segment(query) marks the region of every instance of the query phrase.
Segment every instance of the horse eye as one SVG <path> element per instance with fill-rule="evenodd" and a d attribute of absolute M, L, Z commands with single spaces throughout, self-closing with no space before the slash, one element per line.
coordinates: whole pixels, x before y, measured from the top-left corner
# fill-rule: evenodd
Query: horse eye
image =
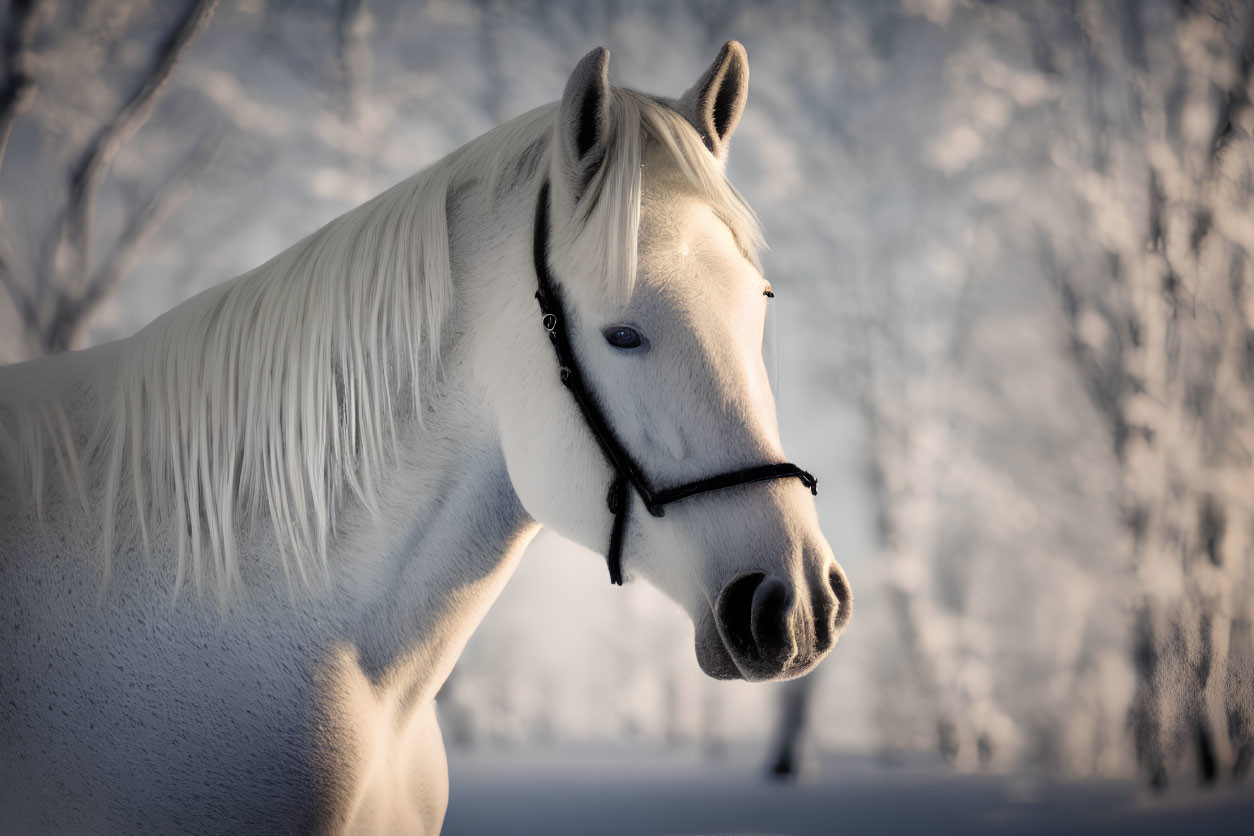
<path fill-rule="evenodd" d="M 636 348 L 642 344 L 642 337 L 635 329 L 625 326 L 612 326 L 603 333 L 608 343 L 616 348 L 625 349 Z"/>

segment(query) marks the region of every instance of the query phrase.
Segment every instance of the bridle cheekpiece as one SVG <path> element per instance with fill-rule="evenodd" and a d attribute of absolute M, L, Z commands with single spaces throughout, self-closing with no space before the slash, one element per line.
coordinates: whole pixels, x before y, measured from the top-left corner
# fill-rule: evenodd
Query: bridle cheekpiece
<path fill-rule="evenodd" d="M 817 479 L 791 462 L 763 464 L 706 478 L 659 490 L 654 489 L 642 470 L 617 437 L 602 411 L 600 403 L 584 378 L 567 332 L 561 293 L 551 274 L 548 261 L 550 184 L 547 179 L 540 189 L 536 212 L 533 255 L 539 288 L 535 295 L 542 314 L 541 322 L 554 348 L 558 364 L 560 380 L 574 398 L 589 428 L 599 444 L 615 474 L 608 494 L 608 507 L 614 518 L 607 557 L 611 583 L 621 585 L 623 581 L 621 564 L 623 543 L 629 511 L 629 487 L 634 488 L 648 511 L 655 517 L 664 517 L 665 506 L 701 494 L 747 484 L 793 477 L 800 479 L 813 495 L 817 495 Z"/>

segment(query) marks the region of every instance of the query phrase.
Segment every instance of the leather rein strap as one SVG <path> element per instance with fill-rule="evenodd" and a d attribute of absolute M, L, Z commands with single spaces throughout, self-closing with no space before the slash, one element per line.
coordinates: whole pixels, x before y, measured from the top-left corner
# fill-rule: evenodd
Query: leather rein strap
<path fill-rule="evenodd" d="M 640 467 L 619 440 L 602 411 L 600 403 L 584 377 L 567 332 L 561 293 L 548 267 L 550 182 L 546 179 L 540 190 L 536 212 L 533 255 L 539 288 L 535 295 L 542 313 L 542 323 L 548 334 L 557 358 L 560 380 L 575 399 L 585 420 L 615 473 L 608 496 L 608 507 L 614 517 L 607 559 L 611 582 L 620 586 L 623 582 L 621 563 L 623 543 L 629 510 L 628 487 L 634 488 L 648 511 L 655 517 L 664 516 L 664 506 L 698 495 L 746 484 L 793 477 L 799 479 L 817 496 L 817 479 L 792 463 L 763 464 L 706 478 L 659 490 L 654 489 Z"/>

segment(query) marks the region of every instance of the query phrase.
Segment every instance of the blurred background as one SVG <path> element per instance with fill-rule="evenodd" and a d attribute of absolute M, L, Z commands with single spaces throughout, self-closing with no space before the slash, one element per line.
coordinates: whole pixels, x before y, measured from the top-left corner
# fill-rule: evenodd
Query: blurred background
<path fill-rule="evenodd" d="M 763 263 L 777 293 L 781 429 L 789 456 L 820 476 L 819 514 L 856 593 L 856 618 L 833 654 L 811 677 L 778 686 L 712 682 L 697 669 L 688 618 L 650 587 L 611 588 L 601 558 L 542 532 L 438 698 L 453 777 L 448 832 L 703 832 L 754 829 L 825 833 L 845 826 L 927 821 L 932 831 L 1176 828 L 1248 821 L 1254 741 L 1254 123 L 1254 4 L 1229 0 L 1086 0 L 994 3 L 957 0 L 550 2 L 351 0 L 8 0 L 0 62 L 0 357 L 5 363 L 124 337 L 188 296 L 261 263 L 324 223 L 508 118 L 558 98 L 573 64 L 593 46 L 609 46 L 613 82 L 673 97 L 689 87 L 728 38 L 743 41 L 751 60 L 750 103 L 733 142 L 728 175 L 763 218 L 770 246 Z"/>

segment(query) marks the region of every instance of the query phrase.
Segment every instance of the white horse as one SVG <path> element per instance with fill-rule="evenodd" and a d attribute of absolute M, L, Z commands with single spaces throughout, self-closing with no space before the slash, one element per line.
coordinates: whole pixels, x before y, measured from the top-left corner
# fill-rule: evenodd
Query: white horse
<path fill-rule="evenodd" d="M 650 580 L 692 615 L 698 662 L 711 677 L 762 680 L 803 675 L 829 651 L 852 611 L 848 585 L 823 536 L 802 473 L 784 462 L 761 348 L 769 288 L 754 258 L 760 235 L 753 214 L 722 173 L 729 140 L 746 100 L 748 68 L 742 47 L 730 42 L 689 93 L 672 102 L 608 85 L 608 52 L 598 48 L 579 62 L 560 101 L 512 120 L 339 219 L 252 272 L 192 298 L 125 341 L 0 369 L 0 832 L 437 832 L 449 791 L 433 696 L 541 524 L 604 554 L 613 530 L 623 576 Z M 642 488 L 687 483 L 724 473 L 718 492 L 678 500 Z M 553 347 L 564 342 L 584 389 L 563 388 Z M 542 316 L 534 297 L 545 272 L 562 322 Z M 607 444 L 629 456 L 639 473 L 626 475 Z M 588 407 L 605 418 L 600 441 Z M 613 483 L 620 514 L 606 507 Z"/>

